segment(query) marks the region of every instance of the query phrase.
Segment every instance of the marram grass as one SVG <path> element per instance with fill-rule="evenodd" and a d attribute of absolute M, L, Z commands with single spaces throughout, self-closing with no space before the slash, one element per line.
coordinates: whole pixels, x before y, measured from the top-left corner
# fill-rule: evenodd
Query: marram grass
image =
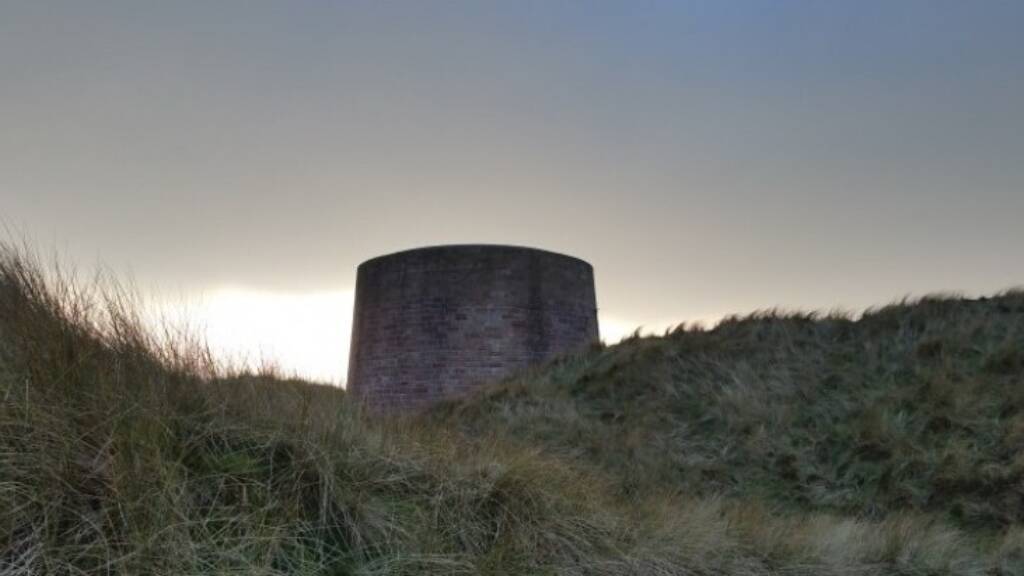
<path fill-rule="evenodd" d="M 832 513 L 860 519 L 881 520 L 898 513 L 930 514 L 957 527 L 982 532 L 1002 533 L 1024 523 L 1024 292 L 1009 292 L 998 296 L 973 300 L 934 297 L 873 310 L 858 318 L 770 313 L 726 320 L 712 330 L 679 328 L 661 337 L 639 338 L 562 361 L 503 384 L 487 388 L 469 401 L 443 407 L 443 416 L 469 433 L 484 430 L 556 454 L 577 455 L 612 480 L 620 495 L 672 489 L 691 495 L 762 501 L 782 511 Z"/>
<path fill-rule="evenodd" d="M 0 574 L 334 574 L 855 575 L 1024 574 L 1017 450 L 1024 437 L 1020 406 L 1022 299 L 1013 293 L 981 302 L 946 299 L 900 304 L 858 320 L 770 314 L 727 321 L 713 331 L 679 329 L 661 338 L 639 338 L 562 360 L 430 413 L 406 418 L 367 417 L 348 403 L 343 390 L 221 367 L 199 342 L 171 329 L 155 334 L 144 329 L 136 300 L 107 277 L 81 283 L 8 246 L 0 249 Z"/>

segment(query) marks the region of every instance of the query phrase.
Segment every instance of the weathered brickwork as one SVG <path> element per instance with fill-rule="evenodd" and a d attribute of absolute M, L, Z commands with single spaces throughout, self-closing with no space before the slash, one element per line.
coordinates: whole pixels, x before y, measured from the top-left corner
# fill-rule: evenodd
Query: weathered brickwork
<path fill-rule="evenodd" d="M 496 380 L 518 369 L 585 346 L 599 339 L 592 266 L 582 260 L 536 249 L 485 245 L 459 245 L 416 249 L 371 259 L 358 267 L 355 308 L 347 388 L 372 408 L 418 408 L 445 397 L 461 394 L 485 382 Z"/>

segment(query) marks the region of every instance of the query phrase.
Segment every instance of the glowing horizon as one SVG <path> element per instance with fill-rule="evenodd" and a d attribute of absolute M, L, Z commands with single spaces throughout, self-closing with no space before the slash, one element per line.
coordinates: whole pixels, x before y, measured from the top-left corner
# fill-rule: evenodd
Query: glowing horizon
<path fill-rule="evenodd" d="M 155 317 L 163 317 L 173 325 L 184 325 L 202 338 L 219 360 L 233 366 L 243 366 L 256 369 L 265 364 L 274 366 L 285 374 L 332 384 L 342 384 L 347 366 L 348 344 L 350 340 L 353 292 L 348 290 L 301 293 L 290 293 L 234 287 L 221 287 L 192 298 L 173 300 L 159 300 L 151 304 Z"/>
<path fill-rule="evenodd" d="M 343 385 L 347 370 L 354 297 L 353 289 L 313 292 L 280 292 L 233 286 L 223 286 L 192 297 L 171 298 L 163 297 L 150 300 L 148 317 L 154 327 L 161 322 L 186 329 L 203 339 L 218 359 L 228 365 L 256 369 L 263 365 L 272 365 L 286 374 L 329 384 Z M 682 321 L 634 322 L 599 312 L 600 339 L 610 346 L 639 330 L 644 334 L 659 334 Z M 713 324 L 714 317 L 703 319 Z"/>

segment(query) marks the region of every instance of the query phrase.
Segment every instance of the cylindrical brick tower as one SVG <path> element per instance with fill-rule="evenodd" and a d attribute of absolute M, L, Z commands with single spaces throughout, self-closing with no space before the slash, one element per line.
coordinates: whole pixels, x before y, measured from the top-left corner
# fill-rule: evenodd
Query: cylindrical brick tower
<path fill-rule="evenodd" d="M 592 266 L 579 259 L 538 249 L 492 245 L 450 245 L 409 250 L 367 260 L 358 269 L 347 388 L 358 399 L 375 408 L 414 408 L 463 393 L 483 383 L 504 377 L 516 370 L 583 347 L 598 340 L 595 292 Z"/>

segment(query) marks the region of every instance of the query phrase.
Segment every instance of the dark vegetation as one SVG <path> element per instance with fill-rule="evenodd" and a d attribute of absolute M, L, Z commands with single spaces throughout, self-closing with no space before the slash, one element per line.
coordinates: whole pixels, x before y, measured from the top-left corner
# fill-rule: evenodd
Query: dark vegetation
<path fill-rule="evenodd" d="M 840 315 L 764 313 L 726 320 L 712 330 L 681 327 L 661 337 L 640 338 L 574 358 L 485 391 L 472 401 L 446 407 L 450 421 L 474 432 L 499 430 L 509 438 L 593 463 L 616 480 L 617 491 L 624 496 L 656 490 L 757 499 L 788 510 L 814 510 L 874 519 L 905 511 L 933 513 L 964 529 L 996 531 L 1024 523 L 1024 292 L 1011 292 L 993 298 L 967 299 L 932 297 L 873 310 L 856 320 Z"/>
<path fill-rule="evenodd" d="M 1024 574 L 1020 448 L 1024 440 L 1024 295 L 1011 293 L 984 300 L 934 298 L 887 307 L 859 319 L 771 313 L 727 320 L 714 330 L 679 329 L 661 338 L 639 338 L 567 358 L 421 416 L 402 418 L 366 416 L 348 404 L 342 390 L 219 366 L 202 344 L 183 332 L 145 330 L 138 301 L 106 277 L 82 283 L 40 265 L 22 251 L 0 248 L 0 574 L 718 574 L 853 575 Z"/>

